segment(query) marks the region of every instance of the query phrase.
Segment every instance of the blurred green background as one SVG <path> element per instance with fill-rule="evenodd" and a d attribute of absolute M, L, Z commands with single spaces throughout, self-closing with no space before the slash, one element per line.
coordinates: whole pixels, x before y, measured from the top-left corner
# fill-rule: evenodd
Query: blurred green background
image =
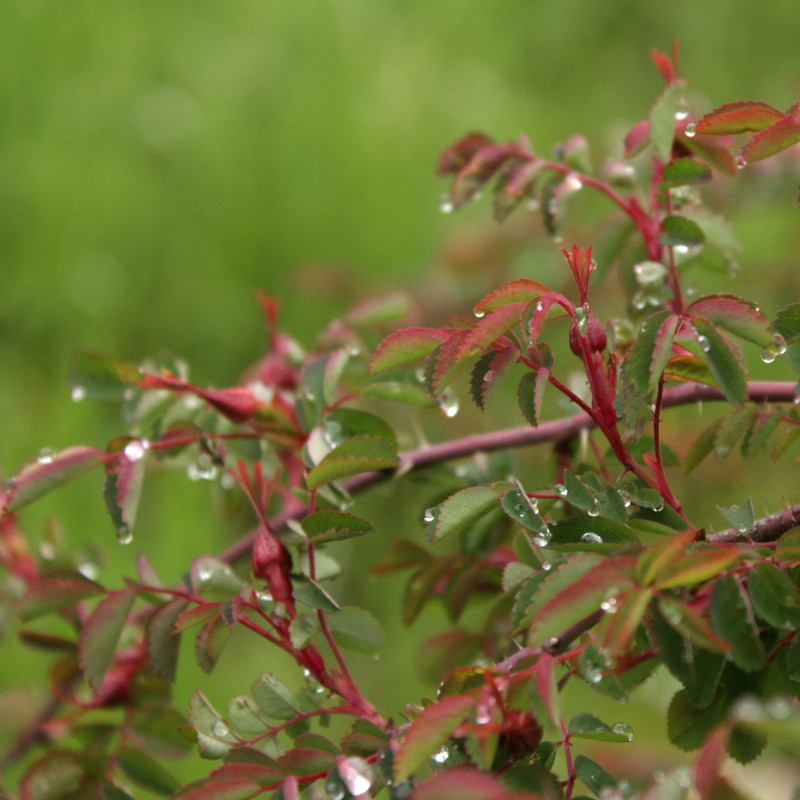
<path fill-rule="evenodd" d="M 472 3 L 462 0 L 164 1 L 6 0 L 0 12 L 0 334 L 0 468 L 8 477 L 43 446 L 59 449 L 77 442 L 100 446 L 123 430 L 113 407 L 71 403 L 65 377 L 71 352 L 89 347 L 135 363 L 166 348 L 188 361 L 197 384 L 230 385 L 263 350 L 263 322 L 252 292 L 259 286 L 281 299 L 284 326 L 307 347 L 333 317 L 380 288 L 404 287 L 428 297 L 431 310 L 462 311 L 506 276 L 558 274 L 560 263 L 534 219 L 493 226 L 486 202 L 453 217 L 439 214 L 435 165 L 441 149 L 473 128 L 503 140 L 525 132 L 541 153 L 578 131 L 586 134 L 598 158 L 617 152 L 626 128 L 645 116 L 663 84 L 647 58 L 652 47 L 668 51 L 674 38 L 681 41 L 681 73 L 690 83 L 692 108 L 700 112 L 736 99 L 760 99 L 782 108 L 796 101 L 799 89 L 797 1 L 706 0 L 668 3 L 586 0 L 567 5 L 527 0 Z M 36 542 L 49 516 L 58 513 L 67 541 L 110 548 L 109 584 L 131 572 L 136 551 L 146 552 L 169 581 L 177 578 L 196 549 L 219 550 L 239 532 L 213 517 L 206 487 L 166 473 L 147 483 L 135 544 L 118 549 L 102 507 L 98 476 L 87 477 L 22 514 L 22 524 Z M 398 636 L 398 581 L 373 582 L 365 572 L 393 535 L 422 536 L 418 524 L 426 496 L 407 490 L 364 501 L 373 513 L 392 506 L 344 590 L 349 599 L 385 609 L 391 648 L 380 664 L 359 666 L 382 711 L 392 714 L 430 688 L 410 668 L 415 645 L 444 622 L 435 617 Z M 746 244 L 739 279 L 712 288 L 755 296 L 770 314 L 798 295 L 796 190 L 789 182 L 775 192 L 743 191 L 732 200 L 732 210 L 748 214 L 738 229 Z M 245 641 L 211 678 L 195 674 L 187 651 L 178 703 L 183 706 L 197 684 L 222 706 L 272 662 Z M 44 689 L 43 659 L 30 659 L 6 636 L 0 679 L 40 697 Z M 445 431 L 520 424 L 520 419 L 464 413 Z M 788 487 L 772 486 L 764 503 L 780 503 Z M 754 376 L 791 377 L 773 369 Z M 188 774 L 202 774 L 207 764 L 194 764 Z M 775 286 L 763 286 L 767 269 Z"/>

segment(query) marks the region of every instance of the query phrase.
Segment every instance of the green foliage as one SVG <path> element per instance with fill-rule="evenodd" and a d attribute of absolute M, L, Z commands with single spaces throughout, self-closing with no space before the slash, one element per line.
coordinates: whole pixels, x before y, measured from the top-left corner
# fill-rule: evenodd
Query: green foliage
<path fill-rule="evenodd" d="M 796 303 L 778 311 L 772 324 L 754 302 L 728 293 L 704 294 L 688 303 L 688 275 L 707 253 L 715 264 L 737 249 L 730 231 L 694 191 L 731 167 L 774 155 L 800 139 L 797 106 L 784 113 L 758 102 L 729 103 L 692 122 L 676 61 L 656 51 L 652 58 L 667 84 L 648 114 L 625 138 L 625 166 L 640 170 L 641 152 L 651 164 L 639 183 L 592 170 L 587 140 L 575 136 L 547 159 L 525 140 L 497 144 L 484 134 L 469 134 L 443 153 L 438 172 L 452 178 L 448 206 L 461 208 L 488 188 L 502 219 L 532 200 L 548 233 L 559 236 L 569 198 L 584 189 L 596 190 L 627 220 L 639 243 L 604 255 L 629 275 L 627 319 L 602 321 L 592 278 L 599 266 L 591 248 L 562 249 L 561 267 L 575 289 L 556 290 L 529 278 L 509 281 L 474 305 L 474 317 L 421 328 L 395 299 L 364 305 L 329 326 L 312 356 L 277 328 L 276 302 L 260 295 L 269 334 L 268 354 L 240 385 L 216 390 L 192 384 L 185 364 L 172 359 L 140 371 L 93 353 L 78 353 L 69 376 L 74 396 L 121 401 L 129 431 L 102 450 L 79 446 L 41 454 L 9 481 L 2 496 L 0 527 L 6 617 L 16 613 L 22 642 L 50 655 L 53 702 L 8 757 L 25 760 L 20 798 L 130 797 L 129 785 L 176 799 L 333 796 L 344 800 L 386 793 L 392 800 L 574 798 L 578 781 L 597 797 L 644 791 L 649 798 L 682 797 L 687 785 L 611 775 L 593 743 L 628 744 L 634 729 L 584 711 L 564 720 L 562 696 L 578 682 L 607 699 L 625 701 L 662 664 L 678 682 L 664 730 L 677 749 L 698 753 L 691 782 L 699 797 L 738 796 L 721 774 L 725 753 L 745 765 L 772 739 L 790 749 L 798 744 L 800 577 L 800 503 L 757 520 L 758 499 L 718 508 L 729 528 L 708 532 L 686 512 L 671 472 L 687 434 L 664 423 L 670 407 L 704 399 L 727 402 L 733 409 L 705 426 L 681 461 L 688 472 L 713 453 L 720 462 L 736 448 L 750 462 L 778 435 L 777 456 L 792 448 L 800 426 L 794 386 L 800 325 Z M 95 467 L 104 467 L 103 501 L 121 545 L 133 540 L 145 478 L 153 469 L 184 468 L 190 451 L 189 476 L 214 482 L 221 509 L 242 525 L 242 537 L 219 555 L 196 553 L 179 582 L 167 586 L 144 556 L 122 588 L 109 588 L 88 576 L 77 555 L 62 547 L 56 566 L 18 528 L 18 511 Z M 407 472 L 419 472 L 437 494 L 419 517 L 418 538 L 392 541 L 372 574 L 407 572 L 399 613 L 407 626 L 438 603 L 452 627 L 423 645 L 438 691 L 393 719 L 372 704 L 350 661 L 381 655 L 388 626 L 368 609 L 342 602 L 334 578 L 363 564 L 340 565 L 338 543 L 370 541 L 383 533 L 369 518 L 349 511 L 355 495 L 378 483 L 402 481 Z M 482 412 L 509 384 L 526 425 L 401 452 L 400 419 L 383 418 L 385 399 L 454 413 L 453 388 L 468 367 L 470 396 Z M 298 670 L 290 678 L 268 671 L 221 706 L 198 687 L 185 715 L 172 706 L 182 637 L 191 637 L 197 667 L 212 674 L 237 630 L 283 654 Z M 544 442 L 553 446 L 545 481 L 528 490 L 510 458 L 485 454 Z M 729 336 L 756 347 L 767 364 L 785 354 L 790 380 L 768 383 L 747 380 L 747 354 Z M 205 777 L 183 786 L 161 762 L 184 753 L 189 745 L 200 759 L 219 762 Z M 546 387 L 578 412 L 544 423 Z M 54 743 L 43 755 L 26 753 L 41 725 Z M 403 325 L 373 349 L 389 321 Z M 735 161 L 732 134 L 748 137 Z M 569 348 L 552 349 L 543 336 L 563 338 Z"/>

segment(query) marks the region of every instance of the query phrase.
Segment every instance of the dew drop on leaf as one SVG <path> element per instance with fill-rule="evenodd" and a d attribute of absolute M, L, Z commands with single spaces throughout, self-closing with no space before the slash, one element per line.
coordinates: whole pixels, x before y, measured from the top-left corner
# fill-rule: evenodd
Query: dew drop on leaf
<path fill-rule="evenodd" d="M 127 443 L 124 449 L 124 455 L 127 460 L 133 462 L 137 461 L 142 458 L 149 447 L 149 442 L 145 439 L 135 439 Z"/>
<path fill-rule="evenodd" d="M 629 494 L 624 490 L 618 490 L 618 495 L 622 501 L 625 508 L 629 508 L 631 504 L 631 498 Z"/>
<path fill-rule="evenodd" d="M 698 343 L 704 352 L 710 352 L 710 346 L 709 341 L 707 337 L 701 334 L 697 338 Z"/>
<path fill-rule="evenodd" d="M 552 563 L 548 561 L 543 561 L 541 565 L 541 569 L 546 572 L 551 570 L 552 568 Z"/>
<path fill-rule="evenodd" d="M 52 463 L 54 456 L 54 451 L 50 448 L 45 447 L 40 450 L 37 456 L 37 462 L 43 465 Z"/>
<path fill-rule="evenodd" d="M 690 138 L 694 137 L 696 134 L 696 123 L 688 123 L 684 131 L 686 136 Z"/>
<path fill-rule="evenodd" d="M 432 522 L 435 518 L 435 511 L 431 508 L 429 508 L 424 511 L 423 520 L 426 524 Z"/>
<path fill-rule="evenodd" d="M 596 517 L 600 515 L 601 510 L 600 505 L 595 497 L 592 504 L 587 512 L 590 517 Z"/>
<path fill-rule="evenodd" d="M 623 722 L 619 722 L 612 725 L 612 730 L 615 734 L 623 736 L 630 742 L 633 738 L 633 731 L 632 727 L 628 724 Z"/>
<path fill-rule="evenodd" d="M 742 169 L 747 166 L 747 159 L 742 155 L 738 155 L 735 159 L 735 165 L 737 169 Z"/>
<path fill-rule="evenodd" d="M 685 99 L 682 99 L 679 104 L 675 114 L 675 120 L 681 121 L 687 118 L 689 114 L 688 104 Z"/>
<path fill-rule="evenodd" d="M 549 543 L 552 537 L 552 533 L 546 526 L 544 530 L 536 532 L 532 538 L 532 542 L 535 547 L 546 547 Z M 543 563 L 542 567 L 545 568 Z"/>
<path fill-rule="evenodd" d="M 437 751 L 435 752 L 431 758 L 431 760 L 437 764 L 442 765 L 448 761 L 449 757 L 449 753 L 447 747 L 442 747 Z"/>
<path fill-rule="evenodd" d="M 568 493 L 566 486 L 562 484 L 557 484 L 554 488 L 557 494 L 562 498 L 566 498 Z"/>
<path fill-rule="evenodd" d="M 85 388 L 79 385 L 73 387 L 71 391 L 71 399 L 75 402 L 79 402 L 85 399 L 87 393 Z"/>
<path fill-rule="evenodd" d="M 761 354 L 761 359 L 765 364 L 769 364 L 774 362 L 776 358 L 775 352 L 769 349 L 764 349 Z"/>
<path fill-rule="evenodd" d="M 602 537 L 596 533 L 591 531 L 586 531 L 581 537 L 581 541 L 585 543 L 590 543 L 599 544 L 603 542 Z"/>
<path fill-rule="evenodd" d="M 446 194 L 441 197 L 439 205 L 439 209 L 442 213 L 447 214 L 451 213 L 454 209 L 454 204 L 452 200 L 449 195 Z"/>
<path fill-rule="evenodd" d="M 122 545 L 126 545 L 130 544 L 133 540 L 133 535 L 128 525 L 126 524 L 121 524 L 117 529 L 117 538 L 118 542 Z"/>
<path fill-rule="evenodd" d="M 604 612 L 612 614 L 616 613 L 617 609 L 617 599 L 614 597 L 610 597 L 602 602 L 600 607 Z"/>
<path fill-rule="evenodd" d="M 459 412 L 459 402 L 457 397 L 453 391 L 448 387 L 443 391 L 438 400 L 440 408 L 447 418 L 452 418 Z"/>
<path fill-rule="evenodd" d="M 198 568 L 197 575 L 198 579 L 203 582 L 208 581 L 212 577 L 213 571 L 211 566 L 207 564 L 203 564 Z"/>
<path fill-rule="evenodd" d="M 774 343 L 773 348 L 777 356 L 778 355 L 784 355 L 787 349 L 787 344 L 785 338 L 779 333 L 774 333 Z"/>
<path fill-rule="evenodd" d="M 212 731 L 215 736 L 224 737 L 229 734 L 229 730 L 226 724 L 220 720 L 218 720 L 213 723 L 212 727 Z"/>

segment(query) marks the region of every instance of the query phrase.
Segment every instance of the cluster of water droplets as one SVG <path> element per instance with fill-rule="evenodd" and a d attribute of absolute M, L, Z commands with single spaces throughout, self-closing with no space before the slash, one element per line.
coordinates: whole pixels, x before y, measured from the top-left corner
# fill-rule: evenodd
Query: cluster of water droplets
<path fill-rule="evenodd" d="M 763 350 L 761 354 L 761 358 L 763 362 L 768 364 L 774 362 L 777 357 L 785 354 L 787 347 L 786 339 L 779 333 L 774 333 L 774 342 L 772 346 Z"/>
<path fill-rule="evenodd" d="M 142 458 L 150 448 L 150 442 L 146 439 L 133 439 L 127 443 L 123 451 L 123 453 L 126 459 L 131 462 L 136 462 Z"/>

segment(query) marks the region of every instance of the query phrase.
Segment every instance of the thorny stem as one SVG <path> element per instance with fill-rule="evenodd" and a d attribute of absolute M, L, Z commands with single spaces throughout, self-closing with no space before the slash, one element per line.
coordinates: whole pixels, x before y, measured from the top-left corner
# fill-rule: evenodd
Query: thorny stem
<path fill-rule="evenodd" d="M 562 742 L 564 750 L 568 779 L 566 786 L 565 800 L 571 800 L 573 789 L 576 777 L 574 769 L 574 764 L 572 758 L 569 733 L 562 718 L 561 722 Z"/>

